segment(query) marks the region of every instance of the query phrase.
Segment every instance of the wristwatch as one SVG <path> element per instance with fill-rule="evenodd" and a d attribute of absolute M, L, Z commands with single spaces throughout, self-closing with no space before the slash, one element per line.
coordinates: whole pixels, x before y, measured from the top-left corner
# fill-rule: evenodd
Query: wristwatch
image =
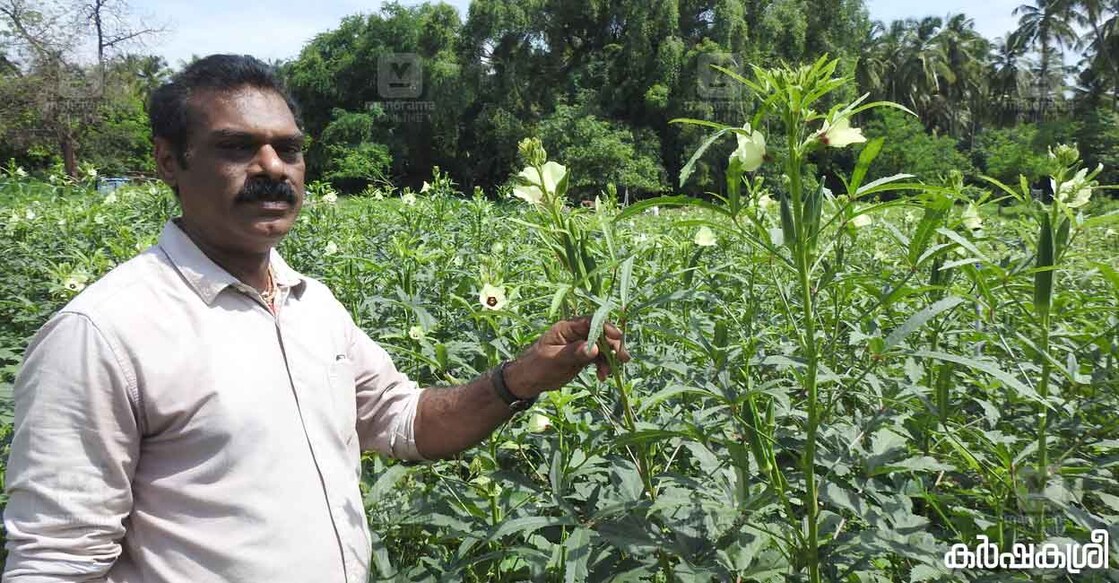
<path fill-rule="evenodd" d="M 536 402 L 537 397 L 525 399 L 519 398 L 510 391 L 506 385 L 505 378 L 505 369 L 509 362 L 504 360 L 491 374 L 492 383 L 496 393 L 508 406 L 515 413 L 526 410 Z"/>

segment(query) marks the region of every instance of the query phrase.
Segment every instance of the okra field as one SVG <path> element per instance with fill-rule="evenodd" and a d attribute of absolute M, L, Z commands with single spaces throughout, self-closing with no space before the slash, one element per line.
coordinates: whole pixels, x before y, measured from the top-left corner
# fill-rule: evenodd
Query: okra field
<path fill-rule="evenodd" d="M 298 224 L 278 249 L 294 268 L 327 284 L 364 331 L 387 348 L 399 368 L 426 387 L 464 383 L 518 353 L 560 317 L 592 316 L 592 336 L 608 320 L 622 327 L 633 359 L 600 383 L 589 370 L 454 460 L 408 465 L 369 453 L 363 460 L 363 492 L 371 531 L 374 580 L 420 581 L 1010 581 L 1119 580 L 1114 569 L 950 569 L 944 557 L 954 544 L 973 546 L 981 535 L 996 545 L 1088 543 L 1091 531 L 1108 531 L 1112 566 L 1119 553 L 1119 205 L 1072 144 L 1051 144 L 1051 196 L 1038 196 L 1030 184 L 989 179 L 966 184 L 958 174 L 927 182 L 905 174 L 867 180 L 883 142 L 858 133 L 858 113 L 893 104 L 828 95 L 849 83 L 824 59 L 798 68 L 759 69 L 735 80 L 758 98 L 743 126 L 682 119 L 710 133 L 694 160 L 712 143 L 735 142 L 721 195 L 660 197 L 622 205 L 614 188 L 603 188 L 593 206 L 575 204 L 564 194 L 580 167 L 564 165 L 530 137 L 519 145 L 522 172 L 498 192 L 463 192 L 439 170 L 422 190 L 382 188 L 340 196 L 324 183 L 311 183 Z M 178 205 L 161 183 L 132 183 L 105 195 L 88 180 L 30 176 L 10 165 L 0 175 L 0 383 L 4 394 L 3 443 L 11 439 L 10 391 L 23 349 L 35 331 L 82 288 L 152 244 Z M 829 148 L 851 148 L 857 161 L 835 181 L 820 181 L 812 157 Z"/>

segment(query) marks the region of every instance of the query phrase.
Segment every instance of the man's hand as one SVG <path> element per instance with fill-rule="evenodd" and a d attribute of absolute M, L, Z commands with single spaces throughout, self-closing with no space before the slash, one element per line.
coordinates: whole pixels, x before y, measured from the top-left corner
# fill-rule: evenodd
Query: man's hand
<path fill-rule="evenodd" d="M 590 363 L 595 362 L 599 380 L 605 380 L 612 372 L 607 355 L 601 353 L 598 345 L 588 345 L 586 341 L 590 331 L 591 317 L 585 317 L 557 322 L 519 357 L 508 365 L 505 370 L 506 386 L 516 397 L 531 398 L 543 392 L 560 388 L 569 382 Z M 630 356 L 624 345 L 623 333 L 614 325 L 606 323 L 602 336 L 617 360 L 624 363 L 630 361 Z"/>

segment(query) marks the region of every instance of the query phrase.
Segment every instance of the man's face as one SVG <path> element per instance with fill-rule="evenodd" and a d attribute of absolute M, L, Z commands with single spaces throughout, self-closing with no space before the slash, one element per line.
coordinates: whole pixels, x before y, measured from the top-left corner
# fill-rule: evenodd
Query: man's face
<path fill-rule="evenodd" d="M 156 139 L 156 158 L 162 178 L 178 191 L 185 225 L 189 233 L 203 244 L 228 253 L 263 253 L 278 243 L 292 227 L 303 201 L 305 167 L 302 153 L 303 137 L 288 106 L 280 95 L 274 91 L 245 87 L 226 92 L 208 91 L 193 94 L 190 99 L 191 121 L 183 166 L 166 140 Z"/>

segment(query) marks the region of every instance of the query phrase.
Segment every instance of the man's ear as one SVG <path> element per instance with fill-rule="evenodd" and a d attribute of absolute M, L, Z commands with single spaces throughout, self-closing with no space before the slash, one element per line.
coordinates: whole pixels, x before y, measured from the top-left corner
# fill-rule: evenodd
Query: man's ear
<path fill-rule="evenodd" d="M 154 157 L 158 176 L 173 190 L 177 190 L 177 185 L 180 171 L 182 170 L 177 153 L 171 142 L 164 138 L 158 137 L 154 137 Z"/>

